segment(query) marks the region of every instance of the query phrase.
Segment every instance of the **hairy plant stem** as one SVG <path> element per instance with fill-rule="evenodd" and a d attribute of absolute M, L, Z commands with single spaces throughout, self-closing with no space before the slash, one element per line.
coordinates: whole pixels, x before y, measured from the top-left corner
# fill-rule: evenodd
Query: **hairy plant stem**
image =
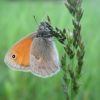
<path fill-rule="evenodd" d="M 73 17 L 72 21 L 73 27 L 73 31 L 66 29 L 68 30 L 64 29 L 62 30 L 56 27 L 55 29 L 54 27 L 52 32 L 54 37 L 55 36 L 58 40 L 58 41 L 64 45 L 64 55 L 63 55 L 61 60 L 62 68 L 62 69 L 64 73 L 62 80 L 63 78 L 63 86 L 64 92 L 66 96 L 66 100 L 73 100 L 74 97 L 74 100 L 76 95 L 77 95 L 79 87 L 79 80 L 81 73 L 83 63 L 83 59 L 85 51 L 84 50 L 84 46 L 81 35 L 80 32 L 81 34 L 81 26 L 80 22 L 83 14 L 83 11 L 81 7 L 82 1 L 83 0 L 66 0 L 65 5 L 68 10 Z M 70 61 L 66 63 L 66 56 L 69 60 Z"/>
<path fill-rule="evenodd" d="M 69 11 L 72 16 L 73 16 L 73 20 L 72 20 L 74 28 L 73 26 L 73 33 L 72 31 L 73 35 L 73 40 L 70 44 L 70 45 L 68 48 L 69 42 L 65 47 L 66 49 L 65 50 L 67 54 L 68 56 L 69 54 L 70 64 L 66 65 L 69 66 L 68 69 L 67 69 L 70 76 L 71 84 L 69 88 L 71 88 L 71 95 L 72 93 L 71 97 L 68 97 L 73 100 L 77 94 L 79 86 L 78 82 L 79 76 L 80 78 L 83 63 L 84 51 L 84 45 L 82 41 L 82 38 L 80 33 L 81 31 L 81 26 L 80 22 L 83 14 L 83 11 L 81 7 L 82 0 L 66 0 L 65 5 Z M 76 60 L 76 64 L 75 62 L 76 65 L 71 64 L 74 62 L 72 62 L 73 58 Z M 67 38 L 67 40 L 70 40 L 70 38 Z M 72 45 L 73 49 L 68 49 L 71 48 Z M 63 69 L 64 73 L 66 73 L 65 69 L 64 71 Z M 68 84 L 66 81 L 64 82 L 67 84 Z M 73 55 L 72 57 L 70 56 Z M 66 100 L 68 100 L 67 98 Z M 71 98 L 72 97 L 74 98 Z"/>

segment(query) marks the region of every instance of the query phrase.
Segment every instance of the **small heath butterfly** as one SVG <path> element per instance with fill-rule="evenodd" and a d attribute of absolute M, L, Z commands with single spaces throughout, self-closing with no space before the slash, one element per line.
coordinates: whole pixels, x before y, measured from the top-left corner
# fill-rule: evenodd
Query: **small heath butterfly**
<path fill-rule="evenodd" d="M 52 76 L 58 72 L 59 72 L 60 68 L 59 59 L 58 53 L 55 45 L 52 39 L 52 36 L 50 35 L 50 31 L 46 22 L 41 22 L 37 31 L 38 32 L 35 32 L 28 36 L 22 39 L 11 48 L 7 53 L 4 59 L 5 63 L 9 66 L 9 68 L 20 71 L 30 72 L 35 75 L 40 77 L 45 78 L 51 76 Z"/>

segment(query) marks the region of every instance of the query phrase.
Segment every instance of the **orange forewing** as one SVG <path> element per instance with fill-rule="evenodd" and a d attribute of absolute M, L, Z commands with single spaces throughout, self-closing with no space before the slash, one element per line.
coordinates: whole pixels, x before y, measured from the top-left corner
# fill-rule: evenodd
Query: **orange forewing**
<path fill-rule="evenodd" d="M 11 50 L 12 54 L 15 54 L 16 56 L 15 61 L 16 63 L 25 67 L 28 67 L 29 66 L 30 56 L 30 50 L 32 42 L 32 37 L 28 37 L 24 39 L 17 43 Z"/>

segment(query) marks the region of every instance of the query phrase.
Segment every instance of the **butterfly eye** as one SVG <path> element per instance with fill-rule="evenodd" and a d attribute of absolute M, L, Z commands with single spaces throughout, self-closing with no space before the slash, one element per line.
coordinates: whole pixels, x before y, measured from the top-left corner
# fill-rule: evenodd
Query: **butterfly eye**
<path fill-rule="evenodd" d="M 14 55 L 13 53 L 12 58 L 15 59 L 16 57 L 15 53 Z"/>

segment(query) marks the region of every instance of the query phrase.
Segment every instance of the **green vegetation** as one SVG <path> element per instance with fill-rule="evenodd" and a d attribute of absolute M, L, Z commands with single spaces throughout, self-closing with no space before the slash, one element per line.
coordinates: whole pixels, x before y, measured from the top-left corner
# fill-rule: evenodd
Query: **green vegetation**
<path fill-rule="evenodd" d="M 0 2 L 0 100 L 65 100 L 65 95 L 64 95 L 62 86 L 61 79 L 63 75 L 62 71 L 53 77 L 46 79 L 42 79 L 35 76 L 30 73 L 21 72 L 10 70 L 4 63 L 4 56 L 8 49 L 17 41 L 21 38 L 29 33 L 34 32 L 36 31 L 38 26 L 35 22 L 33 18 L 34 14 L 36 16 L 38 23 L 46 19 L 46 16 L 49 15 L 51 19 L 53 25 L 62 28 L 66 27 L 67 28 L 73 28 L 71 20 L 72 18 L 68 11 L 64 5 L 62 1 L 56 2 L 49 2 L 44 2 L 40 1 L 42 2 L 32 2 L 33 1 L 27 2 L 13 2 L 9 1 L 5 2 Z M 100 98 L 100 79 L 99 75 L 100 69 L 100 48 L 99 44 L 100 38 L 99 32 L 100 32 L 99 24 L 100 20 L 100 12 L 99 7 L 100 1 L 98 0 L 90 0 L 92 1 L 87 0 L 83 0 L 84 16 L 83 14 L 82 23 L 82 35 L 85 45 L 85 52 L 86 50 L 84 61 L 84 65 L 82 71 L 82 75 L 80 79 L 80 87 L 79 92 L 76 98 L 76 100 L 99 100 Z M 56 38 L 55 41 L 59 51 L 60 59 L 62 55 L 63 54 L 61 46 L 61 44 L 57 42 Z"/>

